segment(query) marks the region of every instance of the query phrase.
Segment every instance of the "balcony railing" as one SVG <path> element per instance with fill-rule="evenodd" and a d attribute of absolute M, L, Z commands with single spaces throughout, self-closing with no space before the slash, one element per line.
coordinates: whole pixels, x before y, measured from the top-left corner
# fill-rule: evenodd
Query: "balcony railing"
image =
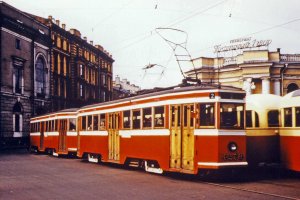
<path fill-rule="evenodd" d="M 287 62 L 300 62 L 300 54 L 281 54 L 280 57 L 280 61 Z"/>
<path fill-rule="evenodd" d="M 237 64 L 237 58 L 235 57 L 226 57 L 228 58 L 224 58 L 224 62 L 223 66 L 232 65 Z"/>

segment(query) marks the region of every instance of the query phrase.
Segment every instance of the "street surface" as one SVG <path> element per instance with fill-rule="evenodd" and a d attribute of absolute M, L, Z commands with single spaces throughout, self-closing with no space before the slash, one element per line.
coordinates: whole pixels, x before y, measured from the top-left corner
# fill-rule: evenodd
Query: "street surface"
<path fill-rule="evenodd" d="M 0 152 L 0 199 L 16 200 L 55 199 L 59 200 L 80 199 L 118 199 L 131 200 L 139 199 L 143 200 L 148 199 L 179 199 L 183 200 L 188 199 L 206 199 L 210 200 L 217 199 L 229 199 L 231 200 L 240 199 L 300 199 L 300 178 L 299 174 L 290 173 L 277 169 L 263 169 L 258 172 L 250 172 L 222 178 L 205 178 L 197 176 L 185 175 L 170 173 L 162 175 L 157 175 L 144 172 L 142 170 L 130 169 L 108 164 L 99 164 L 83 162 L 79 159 L 63 158 L 58 158 L 46 155 L 42 155 L 30 154 L 23 150 L 7 152 Z"/>

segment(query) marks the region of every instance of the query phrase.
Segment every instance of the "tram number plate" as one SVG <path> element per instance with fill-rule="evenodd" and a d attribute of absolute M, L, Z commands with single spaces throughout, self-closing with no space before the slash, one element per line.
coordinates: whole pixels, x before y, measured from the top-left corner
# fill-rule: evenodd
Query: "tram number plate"
<path fill-rule="evenodd" d="M 210 93 L 209 96 L 210 99 L 215 99 L 215 93 Z"/>
<path fill-rule="evenodd" d="M 244 159 L 244 155 L 240 153 L 229 154 L 228 152 L 228 154 L 224 154 L 223 156 L 223 160 L 228 161 L 240 161 Z"/>

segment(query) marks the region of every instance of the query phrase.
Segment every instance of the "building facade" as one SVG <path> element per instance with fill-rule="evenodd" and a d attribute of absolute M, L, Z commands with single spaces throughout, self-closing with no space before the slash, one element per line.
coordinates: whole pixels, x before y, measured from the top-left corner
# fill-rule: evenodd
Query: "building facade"
<path fill-rule="evenodd" d="M 261 50 L 250 50 L 244 51 L 240 54 L 232 57 L 216 57 L 214 58 L 200 57 L 193 60 L 196 70 L 191 70 L 186 72 L 186 76 L 194 78 L 197 75 L 200 80 L 204 83 L 211 83 L 223 85 L 228 85 L 243 88 L 248 95 L 262 93 L 268 94 L 283 95 L 299 88 L 300 86 L 300 54 L 282 54 L 278 48 L 277 51 Z"/>
<path fill-rule="evenodd" d="M 60 24 L 59 20 L 55 20 L 50 16 L 46 18 L 39 17 L 19 10 L 9 5 L 4 2 L 0 2 L 0 24 L 1 30 L 0 35 L 1 39 L 0 44 L 1 49 L 0 54 L 1 67 L 0 74 L 0 147 L 14 145 L 9 143 L 21 143 L 28 144 L 29 126 L 30 118 L 37 115 L 68 108 L 79 107 L 89 104 L 102 102 L 112 100 L 113 87 L 112 83 L 113 57 L 101 45 L 93 45 L 92 41 L 88 42 L 86 37 L 81 37 L 81 32 L 75 29 L 66 30 L 66 24 Z"/>
<path fill-rule="evenodd" d="M 86 37 L 82 37 L 80 31 L 76 29 L 66 30 L 66 24 L 60 24 L 60 20 L 54 20 L 51 15 L 47 19 L 35 16 L 34 17 L 39 21 L 49 27 L 52 42 L 51 55 L 51 84 L 50 88 L 51 92 L 51 110 L 54 111 L 69 108 L 79 107 L 90 104 L 108 101 L 112 100 L 112 95 L 113 91 L 112 80 L 113 60 L 111 55 L 100 45 L 93 45 L 93 41 L 88 42 Z"/>
<path fill-rule="evenodd" d="M 137 94 L 141 89 L 140 87 L 135 85 L 136 84 L 132 84 L 126 79 L 122 79 L 118 76 L 116 76 L 114 81 L 113 82 L 113 99 L 119 99 L 127 97 L 133 95 Z"/>
<path fill-rule="evenodd" d="M 1 62 L 0 75 L 0 145 L 7 145 L 7 143 L 25 143 L 29 133 L 29 122 L 31 117 L 48 109 L 50 105 L 50 45 L 51 47 L 50 32 L 48 27 L 37 21 L 29 15 L 24 13 L 17 9 L 9 5 L 4 2 L 0 2 L 0 12 L 1 18 L 0 25 L 1 29 L 0 34 L 0 58 Z"/>

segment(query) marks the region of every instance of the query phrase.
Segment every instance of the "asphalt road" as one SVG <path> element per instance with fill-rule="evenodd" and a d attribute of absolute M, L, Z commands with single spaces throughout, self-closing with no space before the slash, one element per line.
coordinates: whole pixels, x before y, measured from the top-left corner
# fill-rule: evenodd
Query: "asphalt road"
<path fill-rule="evenodd" d="M 90 163 L 84 162 L 79 159 L 59 158 L 43 155 L 30 154 L 25 151 L 16 151 L 12 152 L 4 152 L 0 153 L 0 199 L 18 200 L 35 199 L 62 199 L 66 200 L 73 199 L 122 199 L 127 200 L 144 199 L 207 199 L 211 200 L 216 199 L 228 199 L 232 200 L 239 199 L 300 199 L 300 178 L 299 174 L 290 173 L 284 172 L 278 169 L 265 169 L 254 172 L 248 172 L 244 174 L 237 174 L 233 176 L 209 177 L 203 178 L 203 177 L 170 173 L 162 175 L 157 175 L 144 172 L 141 170 L 130 169 L 121 167 L 115 165 Z"/>

